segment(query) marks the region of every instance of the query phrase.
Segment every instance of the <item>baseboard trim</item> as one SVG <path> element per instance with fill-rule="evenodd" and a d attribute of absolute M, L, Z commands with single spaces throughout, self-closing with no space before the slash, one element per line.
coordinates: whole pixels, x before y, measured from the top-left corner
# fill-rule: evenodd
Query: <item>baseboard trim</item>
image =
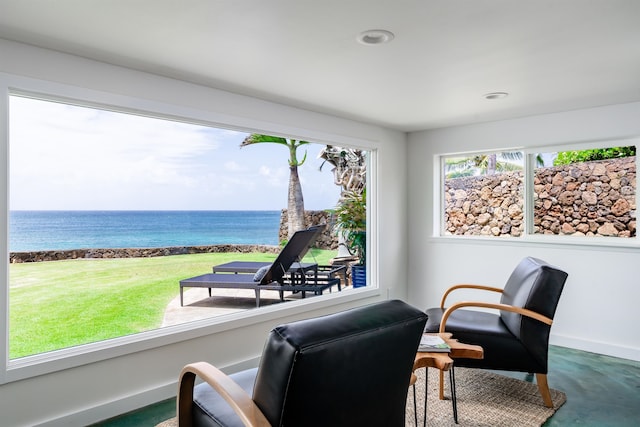
<path fill-rule="evenodd" d="M 178 385 L 177 380 L 178 373 L 176 373 L 176 380 L 166 384 L 150 389 L 125 396 L 120 396 L 116 399 L 79 411 L 34 424 L 33 427 L 69 427 L 76 426 L 80 427 L 89 425 L 122 415 L 165 400 L 176 397 Z M 243 361 L 222 368 L 223 372 L 230 373 L 252 368 L 258 366 L 259 357 Z"/>
<path fill-rule="evenodd" d="M 636 361 L 640 361 L 640 349 L 638 348 L 611 343 L 601 342 L 573 337 L 565 335 L 552 334 L 550 337 L 550 344 L 599 354 Z"/>
<path fill-rule="evenodd" d="M 34 427 L 59 427 L 86 426 L 115 417 L 176 396 L 177 385 L 177 381 L 172 383 L 164 385 L 138 393 L 122 397 L 118 399 L 99 405 L 76 412 L 45 421 L 45 422 L 34 424 Z"/>

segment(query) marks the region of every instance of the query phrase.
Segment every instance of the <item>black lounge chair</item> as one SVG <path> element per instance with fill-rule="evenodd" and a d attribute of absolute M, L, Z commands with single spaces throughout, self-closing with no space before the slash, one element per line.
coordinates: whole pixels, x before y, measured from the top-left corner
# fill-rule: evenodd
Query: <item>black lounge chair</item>
<path fill-rule="evenodd" d="M 417 347 L 426 321 L 426 314 L 396 299 L 321 317 L 294 322 L 276 327 L 267 338 L 258 368 L 249 369 L 227 376 L 217 368 L 204 362 L 197 362 L 185 366 L 180 374 L 177 408 L 178 425 L 182 427 L 223 426 L 258 426 L 351 427 L 355 426 L 388 427 L 404 427 L 408 388 Z M 205 381 L 195 386 L 196 376 Z"/>
<path fill-rule="evenodd" d="M 304 234 L 310 239 L 308 244 L 304 245 L 304 240 L 299 238 L 294 239 L 296 232 L 288 243 L 283 248 L 278 259 L 275 260 L 273 264 L 280 263 L 282 258 L 287 259 L 294 257 L 294 262 L 288 267 L 287 272 L 293 271 L 299 273 L 317 270 L 317 263 L 301 263 L 300 260 L 302 260 L 319 235 L 324 229 L 326 225 L 323 224 L 310 227 L 304 231 L 316 230 L 315 234 Z M 271 262 L 237 261 L 232 261 L 224 264 L 213 266 L 213 273 L 248 273 L 255 274 L 260 270 L 271 265 Z"/>
<path fill-rule="evenodd" d="M 260 290 L 279 290 L 281 302 L 284 300 L 284 291 L 301 292 L 303 297 L 309 292 L 319 295 L 325 290 L 335 285 L 340 285 L 340 279 L 326 275 L 307 277 L 305 270 L 297 271 L 291 268 L 295 263 L 299 263 L 323 229 L 322 225 L 295 232 L 273 263 L 267 263 L 256 270 L 255 274 L 243 274 L 211 273 L 198 276 L 180 281 L 180 301 L 183 306 L 183 288 L 188 287 L 204 287 L 209 289 L 209 297 L 213 288 L 254 289 L 256 298 L 256 306 L 260 307 Z"/>
<path fill-rule="evenodd" d="M 297 278 L 302 278 L 310 281 L 319 278 L 334 278 L 337 276 L 341 277 L 346 283 L 346 265 L 319 265 L 316 263 L 306 263 L 295 261 L 287 271 L 289 275 L 297 275 Z M 255 274 L 260 270 L 270 266 L 272 262 L 246 261 L 233 261 L 213 266 L 213 273 Z M 302 260 L 310 247 L 310 244 L 298 254 L 297 259 Z M 318 232 L 314 240 L 321 234 L 326 225 L 322 224 L 310 228 L 317 228 Z M 341 281 L 337 284 L 339 292 L 341 290 Z M 282 251 L 288 250 L 286 247 Z M 293 247 L 293 252 L 297 249 Z M 329 288 L 330 293 L 332 288 Z"/>

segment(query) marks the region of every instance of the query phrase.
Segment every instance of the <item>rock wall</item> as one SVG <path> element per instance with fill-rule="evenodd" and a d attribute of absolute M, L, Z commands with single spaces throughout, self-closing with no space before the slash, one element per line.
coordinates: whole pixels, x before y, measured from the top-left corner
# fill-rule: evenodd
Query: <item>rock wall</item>
<path fill-rule="evenodd" d="M 225 244 L 223 245 L 199 246 L 171 247 L 155 248 L 119 248 L 97 249 L 83 249 L 48 251 L 20 252 L 14 252 L 10 253 L 10 263 L 16 263 L 29 262 L 52 261 L 70 259 L 93 258 L 119 258 L 152 257 L 189 254 L 208 253 L 237 252 L 244 253 L 259 252 L 278 253 L 281 247 L 264 245 L 237 245 Z"/>
<path fill-rule="evenodd" d="M 327 224 L 327 226 L 323 232 L 318 238 L 314 247 L 321 249 L 334 250 L 338 250 L 338 237 L 332 224 L 334 223 L 330 213 L 321 209 L 320 211 L 305 211 L 305 225 L 307 226 L 322 224 Z M 278 238 L 279 242 L 286 241 L 288 238 L 288 229 L 287 225 L 288 217 L 287 209 L 282 209 L 281 214 L 279 236 Z"/>
<path fill-rule="evenodd" d="M 534 225 L 537 233 L 548 234 L 631 237 L 636 236 L 636 177 L 635 156 L 619 159 L 588 162 L 556 168 L 541 168 L 534 178 L 535 199 L 534 204 Z"/>
<path fill-rule="evenodd" d="M 635 157 L 589 162 L 556 167 L 537 168 L 534 178 L 534 233 L 541 234 L 634 237 L 636 233 L 636 176 Z M 445 181 L 445 233 L 456 235 L 520 236 L 524 232 L 523 179 L 522 172 L 509 172 L 495 175 L 451 179 Z"/>
<path fill-rule="evenodd" d="M 451 179 L 445 181 L 445 230 L 446 234 L 463 235 L 521 236 L 524 228 L 523 216 L 522 181 L 522 174 L 517 172 L 482 176 Z"/>

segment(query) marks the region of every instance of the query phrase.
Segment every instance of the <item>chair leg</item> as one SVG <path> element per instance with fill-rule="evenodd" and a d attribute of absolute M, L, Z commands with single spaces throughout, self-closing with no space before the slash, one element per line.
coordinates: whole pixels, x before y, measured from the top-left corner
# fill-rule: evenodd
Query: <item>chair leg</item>
<path fill-rule="evenodd" d="M 417 411 L 417 404 L 416 393 L 416 389 L 415 382 L 412 386 L 413 390 L 413 401 L 414 415 L 414 419 L 416 427 L 418 426 Z"/>
<path fill-rule="evenodd" d="M 455 424 L 458 424 L 457 400 L 456 391 L 454 367 L 453 365 L 452 365 L 449 371 L 450 379 L 451 396 L 453 413 L 454 419 Z"/>
<path fill-rule="evenodd" d="M 547 380 L 547 374 L 536 373 L 536 380 L 538 388 L 543 400 L 546 407 L 553 408 L 553 404 Z"/>
<path fill-rule="evenodd" d="M 423 427 L 426 427 L 427 423 L 427 409 L 428 401 L 427 403 L 428 391 L 428 374 L 429 368 L 425 366 L 425 380 L 424 397 L 425 395 L 424 402 L 424 412 L 423 423 Z M 416 427 L 417 427 L 417 423 L 416 422 Z"/>
<path fill-rule="evenodd" d="M 178 423 L 179 426 L 188 426 L 192 425 L 193 415 L 192 411 L 193 401 L 193 395 L 194 391 L 193 388 L 195 384 L 196 375 L 191 372 L 185 372 L 181 377 L 179 381 L 179 390 L 177 398 L 176 407 Z"/>

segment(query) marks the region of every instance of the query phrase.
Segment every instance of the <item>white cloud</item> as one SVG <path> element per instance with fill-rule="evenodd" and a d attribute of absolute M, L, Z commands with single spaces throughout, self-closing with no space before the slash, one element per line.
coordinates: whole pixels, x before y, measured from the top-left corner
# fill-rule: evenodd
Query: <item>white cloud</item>
<path fill-rule="evenodd" d="M 284 150 L 272 144 L 259 144 L 240 150 L 239 145 L 247 133 L 144 117 L 11 96 L 10 101 L 10 147 L 11 209 L 253 209 L 280 209 L 285 206 L 289 171 Z M 335 197 L 324 190 L 312 195 L 314 183 L 332 183 L 331 172 L 317 173 L 317 166 L 309 167 L 308 172 L 301 169 L 301 178 L 309 189 L 305 194 L 305 202 L 331 207 Z"/>
<path fill-rule="evenodd" d="M 224 168 L 226 171 L 233 172 L 242 172 L 247 170 L 246 167 L 241 166 L 240 164 L 235 161 L 228 161 L 224 163 Z"/>
<path fill-rule="evenodd" d="M 271 169 L 264 165 L 260 167 L 259 172 L 260 175 L 266 177 L 271 177 L 272 175 Z"/>

